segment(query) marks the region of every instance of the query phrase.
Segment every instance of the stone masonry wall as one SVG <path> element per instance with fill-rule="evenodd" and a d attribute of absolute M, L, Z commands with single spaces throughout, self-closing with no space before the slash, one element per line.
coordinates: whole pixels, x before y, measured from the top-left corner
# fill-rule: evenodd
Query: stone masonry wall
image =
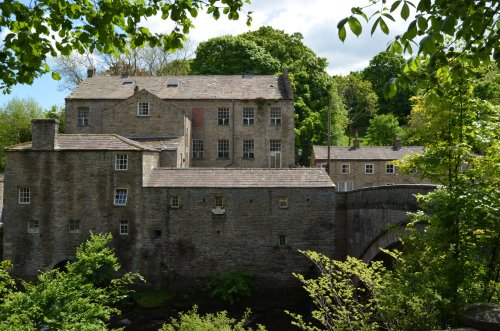
<path fill-rule="evenodd" d="M 303 188 L 299 189 L 271 188 L 220 189 L 212 188 L 145 188 L 143 197 L 145 222 L 136 230 L 141 232 L 141 245 L 136 253 L 142 257 L 139 269 L 153 282 L 161 281 L 160 277 L 205 278 L 215 274 L 245 269 L 253 271 L 261 278 L 276 284 L 293 282 L 291 272 L 306 272 L 311 263 L 296 250 L 301 249 L 312 249 L 332 256 L 335 248 L 335 210 L 323 206 L 334 205 L 334 188 Z M 223 197 L 225 213 L 221 215 L 212 214 L 216 196 Z M 288 209 L 279 208 L 279 199 L 288 196 Z M 179 208 L 171 208 L 170 203 L 172 196 L 179 198 Z M 280 245 L 280 236 L 286 236 L 285 244 Z"/>
<path fill-rule="evenodd" d="M 61 261 L 71 259 L 74 255 L 76 246 L 88 238 L 90 231 L 95 233 L 112 232 L 119 257 L 126 269 L 130 269 L 137 262 L 134 247 L 140 239 L 136 237 L 136 228 L 141 226 L 142 162 L 141 152 L 128 151 L 129 166 L 127 171 L 114 171 L 114 151 L 98 151 L 94 152 L 78 151 L 34 152 L 30 151 L 16 152 L 6 152 L 5 192 L 6 216 L 4 238 L 4 258 L 14 262 L 14 275 L 31 278 L 40 270 L 48 270 Z M 128 188 L 127 206 L 113 206 L 115 188 Z M 18 204 L 18 187 L 29 187 L 31 199 L 30 204 Z M 122 239 L 119 234 L 119 220 L 127 220 L 132 234 Z M 30 220 L 39 220 L 39 233 L 28 233 L 28 224 Z M 70 233 L 68 224 L 70 220 L 80 221 L 80 229 L 78 233 Z"/>

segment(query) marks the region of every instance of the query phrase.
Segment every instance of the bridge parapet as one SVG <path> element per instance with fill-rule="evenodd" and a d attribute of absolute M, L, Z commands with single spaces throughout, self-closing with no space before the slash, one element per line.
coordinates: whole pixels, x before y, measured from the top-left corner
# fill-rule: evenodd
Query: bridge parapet
<path fill-rule="evenodd" d="M 362 259 L 367 262 L 373 259 L 379 251 L 380 247 L 385 248 L 398 242 L 398 234 L 387 229 L 394 225 L 401 225 L 402 229 L 408 221 L 407 212 L 419 210 L 416 198 L 416 194 L 426 194 L 435 189 L 436 185 L 406 184 L 402 185 L 380 186 L 337 193 L 336 202 L 337 228 L 336 232 L 337 254 L 336 258 L 344 258 L 349 255 Z"/>

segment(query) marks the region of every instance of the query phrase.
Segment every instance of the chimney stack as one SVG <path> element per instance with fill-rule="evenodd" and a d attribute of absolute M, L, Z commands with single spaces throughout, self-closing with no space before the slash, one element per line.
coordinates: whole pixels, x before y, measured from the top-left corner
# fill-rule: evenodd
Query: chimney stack
<path fill-rule="evenodd" d="M 396 136 L 394 143 L 393 150 L 399 150 L 401 147 L 401 140 L 399 136 Z"/>
<path fill-rule="evenodd" d="M 59 121 L 55 119 L 33 119 L 32 122 L 32 150 L 44 151 L 53 150 L 56 144 L 57 137 L 58 133 Z"/>
<path fill-rule="evenodd" d="M 354 146 L 353 144 L 354 149 L 359 149 L 360 146 L 358 136 L 358 130 L 354 130 L 355 137 L 354 140 Z"/>
<path fill-rule="evenodd" d="M 87 68 L 87 78 L 91 78 L 96 75 L 96 70 L 93 66 Z"/>
<path fill-rule="evenodd" d="M 134 90 L 134 94 L 138 92 L 139 90 L 139 86 L 137 85 L 135 85 Z"/>

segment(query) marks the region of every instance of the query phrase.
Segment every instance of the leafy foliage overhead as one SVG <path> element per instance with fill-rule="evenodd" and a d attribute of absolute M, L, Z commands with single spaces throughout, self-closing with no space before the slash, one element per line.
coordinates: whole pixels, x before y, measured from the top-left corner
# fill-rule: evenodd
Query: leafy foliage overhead
<path fill-rule="evenodd" d="M 180 48 L 187 34 L 193 26 L 192 19 L 201 11 L 205 11 L 216 19 L 222 14 L 233 20 L 237 20 L 244 4 L 250 0 L 197 0 L 189 1 L 177 0 L 173 1 L 163 0 L 139 1 L 132 0 L 114 1 L 100 0 L 96 1 L 42 0 L 34 2 L 28 2 L 13 0 L 0 1 L 0 31 L 3 38 L 0 42 L 0 89 L 8 92 L 16 83 L 32 83 L 34 78 L 51 71 L 47 61 L 48 57 L 54 57 L 71 54 L 74 49 L 83 55 L 86 51 L 113 54 L 125 52 L 127 44 L 136 47 L 161 45 L 167 50 Z M 144 26 L 144 21 L 159 14 L 163 20 L 169 19 L 176 24 L 170 33 L 162 34 L 153 33 Z M 52 76 L 56 79 L 60 78 L 59 74 L 53 71 Z M 248 15 L 247 24 L 252 20 Z"/>

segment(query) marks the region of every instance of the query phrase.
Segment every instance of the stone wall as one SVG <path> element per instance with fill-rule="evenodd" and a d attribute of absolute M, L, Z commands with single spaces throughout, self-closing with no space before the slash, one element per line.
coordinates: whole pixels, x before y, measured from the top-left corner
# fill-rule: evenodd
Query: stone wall
<path fill-rule="evenodd" d="M 38 270 L 48 270 L 61 261 L 70 259 L 74 256 L 75 248 L 89 236 L 90 231 L 97 233 L 111 232 L 122 248 L 118 252 L 125 267 L 129 268 L 136 262 L 134 248 L 137 239 L 134 234 L 127 237 L 126 244 L 119 240 L 119 220 L 128 220 L 132 230 L 142 225 L 141 208 L 143 159 L 140 151 L 128 151 L 128 171 L 114 171 L 114 151 L 55 151 L 50 152 L 40 151 L 26 151 L 20 152 L 8 151 L 6 155 L 5 192 L 6 216 L 4 238 L 4 258 L 11 260 L 14 264 L 16 276 L 34 277 Z M 113 206 L 115 188 L 128 188 L 127 206 Z M 30 204 L 18 204 L 18 187 L 30 187 Z M 31 219 L 39 221 L 39 233 L 28 233 L 28 223 Z M 79 221 L 80 230 L 76 233 L 69 233 L 69 220 Z"/>
<path fill-rule="evenodd" d="M 337 192 L 336 206 L 337 224 L 336 222 L 337 246 L 336 257 L 342 258 L 348 255 L 370 261 L 379 251 L 379 247 L 385 248 L 397 242 L 399 233 L 397 229 L 403 227 L 407 223 L 406 213 L 419 209 L 415 196 L 417 194 L 425 194 L 435 189 L 435 185 L 395 185 L 369 188 L 345 192 Z M 393 231 L 387 230 L 393 225 L 397 225 Z"/>
<path fill-rule="evenodd" d="M 335 212 L 333 208 L 325 210 L 324 205 L 334 205 L 334 188 L 303 188 L 299 189 L 271 188 L 241 188 L 237 189 L 197 188 L 144 188 L 144 224 L 138 229 L 141 233 L 141 247 L 137 252 L 142 258 L 139 268 L 151 281 L 160 281 L 159 277 L 169 277 L 176 275 L 182 278 L 206 278 L 215 274 L 245 269 L 253 271 L 262 279 L 266 279 L 277 284 L 293 282 L 291 272 L 306 272 L 311 263 L 297 250 L 312 249 L 331 256 L 335 248 Z M 224 206 L 224 214 L 214 214 L 215 197 L 222 197 Z M 279 199 L 288 196 L 288 208 L 279 208 Z M 179 208 L 171 208 L 170 203 L 173 196 L 178 197 Z"/>

